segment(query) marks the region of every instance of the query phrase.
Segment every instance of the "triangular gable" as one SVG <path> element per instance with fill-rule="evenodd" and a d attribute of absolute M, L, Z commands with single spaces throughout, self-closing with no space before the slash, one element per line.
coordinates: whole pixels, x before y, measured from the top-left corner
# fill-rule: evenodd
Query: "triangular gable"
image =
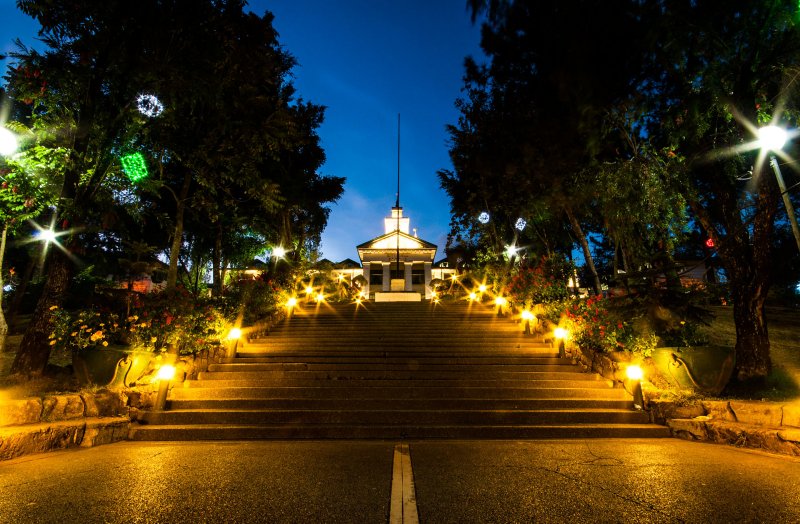
<path fill-rule="evenodd" d="M 375 238 L 362 244 L 357 246 L 357 250 L 368 249 L 396 249 L 398 242 L 397 236 L 400 235 L 399 244 L 400 249 L 437 249 L 436 245 L 403 232 L 395 230 Z"/>

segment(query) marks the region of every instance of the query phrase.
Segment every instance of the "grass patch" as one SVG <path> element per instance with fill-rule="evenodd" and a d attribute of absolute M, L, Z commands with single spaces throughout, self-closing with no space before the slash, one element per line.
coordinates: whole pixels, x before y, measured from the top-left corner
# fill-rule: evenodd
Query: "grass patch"
<path fill-rule="evenodd" d="M 766 311 L 770 340 L 770 353 L 773 369 L 769 377 L 762 383 L 746 384 L 731 384 L 724 392 L 725 398 L 735 398 L 753 400 L 763 400 L 782 401 L 800 398 L 800 310 L 793 308 L 768 306 Z M 712 344 L 735 346 L 736 335 L 732 307 L 717 306 L 709 308 L 715 316 L 710 326 L 703 330 Z"/>

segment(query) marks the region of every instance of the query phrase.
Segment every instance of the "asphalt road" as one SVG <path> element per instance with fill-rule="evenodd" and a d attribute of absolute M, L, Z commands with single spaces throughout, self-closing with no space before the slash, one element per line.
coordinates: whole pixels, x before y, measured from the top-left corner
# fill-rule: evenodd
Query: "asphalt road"
<path fill-rule="evenodd" d="M 409 442 L 419 518 L 422 523 L 510 522 L 800 522 L 800 460 L 714 445 L 672 440 L 625 440 L 479 441 L 437 441 Z M 0 523 L 95 523 L 204 522 L 381 523 L 389 520 L 393 452 L 396 442 L 258 442 L 133 443 L 126 442 L 89 449 L 37 455 L 0 463 Z"/>

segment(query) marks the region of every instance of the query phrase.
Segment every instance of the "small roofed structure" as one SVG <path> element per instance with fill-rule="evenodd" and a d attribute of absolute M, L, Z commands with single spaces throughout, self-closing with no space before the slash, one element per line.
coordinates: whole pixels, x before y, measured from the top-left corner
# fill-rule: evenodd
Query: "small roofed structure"
<path fill-rule="evenodd" d="M 357 249 L 362 263 L 362 274 L 368 283 L 366 292 L 377 301 L 419 301 L 422 297 L 431 298 L 430 282 L 432 278 L 432 266 L 437 249 L 436 245 L 409 233 L 410 227 L 409 217 L 403 217 L 403 207 L 392 207 L 390 216 L 384 219 L 384 234 L 359 245 Z"/>

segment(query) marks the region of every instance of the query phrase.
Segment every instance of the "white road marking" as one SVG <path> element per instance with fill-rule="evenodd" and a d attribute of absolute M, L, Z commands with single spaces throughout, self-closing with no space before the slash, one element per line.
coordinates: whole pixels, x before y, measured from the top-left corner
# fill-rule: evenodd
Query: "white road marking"
<path fill-rule="evenodd" d="M 405 444 L 397 444 L 394 449 L 390 513 L 389 524 L 418 524 L 419 522 L 409 445 Z"/>

